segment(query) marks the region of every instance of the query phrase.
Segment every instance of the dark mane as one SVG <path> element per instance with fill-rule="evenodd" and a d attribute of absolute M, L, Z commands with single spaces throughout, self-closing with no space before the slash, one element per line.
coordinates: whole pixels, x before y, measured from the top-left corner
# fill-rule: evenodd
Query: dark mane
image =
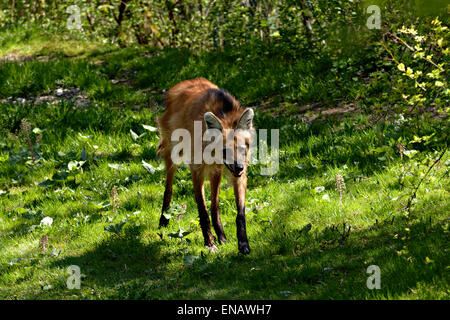
<path fill-rule="evenodd" d="M 212 100 L 214 108 L 213 109 L 213 113 L 221 119 L 225 119 L 229 113 L 240 110 L 241 108 L 239 102 L 230 94 L 226 91 L 222 89 L 208 89 L 208 97 Z"/>

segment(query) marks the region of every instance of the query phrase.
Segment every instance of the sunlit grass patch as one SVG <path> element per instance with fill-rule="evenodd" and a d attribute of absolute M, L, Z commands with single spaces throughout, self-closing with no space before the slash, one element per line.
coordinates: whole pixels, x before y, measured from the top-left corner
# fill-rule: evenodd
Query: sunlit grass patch
<path fill-rule="evenodd" d="M 316 79 L 314 71 L 324 67 L 300 60 L 296 65 L 259 62 L 243 58 L 236 67 L 233 53 L 207 52 L 196 55 L 184 50 L 149 51 L 147 55 L 140 49 L 127 48 L 96 56 L 104 64 L 96 64 L 82 57 L 75 59 L 60 58 L 46 62 L 33 60 L 2 63 L 2 98 L 31 96 L 66 86 L 75 86 L 84 89 L 90 100 L 89 106 L 77 107 L 72 100 L 40 105 L 10 101 L 0 104 L 0 245 L 0 298 L 121 299 L 231 299 L 381 299 L 448 298 L 448 214 L 449 210 L 448 155 L 425 177 L 410 211 L 404 209 L 412 192 L 441 148 L 412 143 L 408 147 L 417 151 L 410 156 L 399 154 L 395 144 L 397 138 L 412 142 L 415 136 L 429 135 L 432 126 L 412 133 L 407 127 L 389 126 L 384 133 L 391 138 L 381 145 L 377 128 L 371 126 L 367 114 L 350 114 L 343 118 L 319 117 L 311 122 L 285 117 L 272 117 L 258 110 L 259 103 L 276 94 L 290 95 L 298 82 L 303 86 L 296 101 L 307 102 L 324 99 L 324 78 Z M 255 128 L 280 129 L 280 161 L 278 174 L 270 177 L 261 175 L 262 164 L 252 166 L 248 172 L 247 211 L 247 229 L 252 251 L 248 257 L 237 252 L 234 193 L 225 177 L 221 186 L 220 205 L 222 221 L 229 241 L 214 255 L 205 250 L 188 168 L 180 167 L 175 176 L 172 217 L 168 228 L 158 229 L 164 186 L 165 170 L 156 154 L 159 141 L 158 133 L 146 129 L 143 125 L 156 126 L 156 118 L 163 105 L 162 92 L 180 79 L 206 76 L 242 99 L 244 105 L 253 104 L 256 110 Z M 382 290 L 369 290 L 366 286 L 367 266 L 379 265 L 382 273 Z M 78 265 L 83 276 L 81 290 L 69 290 L 66 285 L 69 265 Z M 113 83 L 117 74 L 126 70 L 137 71 L 130 84 Z M 25 117 L 30 125 L 31 149 L 21 124 Z M 246 73 L 254 62 L 260 72 Z M 206 202 L 210 204 L 209 184 L 206 183 Z M 48 237 L 45 250 L 41 244 L 43 235 Z M 416 159 L 422 152 L 428 154 L 428 159 Z M 45 226 L 42 222 L 47 216 L 53 224 Z M 280 84 L 283 73 L 290 75 Z M 224 65 L 215 63 L 220 58 Z M 410 174 L 411 167 L 417 174 Z"/>

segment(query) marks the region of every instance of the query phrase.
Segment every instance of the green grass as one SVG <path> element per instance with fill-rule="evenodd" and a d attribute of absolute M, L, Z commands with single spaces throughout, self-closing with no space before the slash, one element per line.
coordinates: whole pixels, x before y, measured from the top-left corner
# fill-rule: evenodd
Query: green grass
<path fill-rule="evenodd" d="M 272 117 L 257 108 L 269 100 L 273 104 L 291 102 L 294 113 L 299 104 L 319 102 L 329 106 L 342 97 L 356 102 L 360 86 L 354 82 L 336 90 L 332 74 L 326 72 L 327 61 L 280 61 L 268 56 L 257 57 L 231 52 L 207 52 L 196 55 L 185 50 L 170 50 L 99 48 L 89 42 L 78 41 L 80 55 L 57 54 L 49 61 L 0 62 L 0 99 L 25 97 L 25 105 L 9 102 L 0 103 L 0 228 L 0 298 L 7 299 L 411 299 L 449 299 L 448 215 L 449 211 L 448 153 L 423 182 L 410 215 L 403 210 L 412 186 L 416 185 L 427 168 L 414 158 L 402 158 L 391 144 L 381 149 L 377 130 L 364 113 L 347 116 L 320 116 L 310 123 L 287 117 Z M 204 76 L 235 94 L 244 104 L 256 106 L 256 128 L 280 128 L 280 170 L 274 177 L 259 176 L 260 164 L 249 168 L 247 228 L 252 253 L 246 257 L 238 253 L 235 222 L 236 211 L 232 189 L 224 180 L 221 185 L 220 206 L 223 223 L 229 242 L 219 246 L 219 253 L 211 254 L 204 248 L 189 171 L 182 167 L 176 174 L 173 202 L 187 207 L 179 221 L 173 218 L 167 229 L 157 229 L 164 188 L 164 173 L 156 156 L 158 135 L 143 129 L 142 124 L 155 126 L 155 118 L 163 109 L 163 91 L 182 79 Z M 89 107 L 75 108 L 73 102 L 32 105 L 32 97 L 63 87 L 80 87 L 90 99 Z M 384 142 L 401 138 L 407 141 L 433 132 L 432 125 L 415 131 L 391 125 L 384 130 Z M 42 141 L 34 150 L 37 160 L 33 164 L 21 123 L 23 118 L 42 131 Z M 83 276 L 80 290 L 69 290 L 66 285 L 69 265 L 78 265 Z M 381 268 L 381 290 L 368 290 L 366 268 L 374 264 Z M 57 180 L 55 175 L 67 170 L 69 162 L 82 159 L 86 161 L 80 170 L 74 169 L 66 179 Z M 346 186 L 341 204 L 335 182 L 336 173 L 343 176 Z M 192 232 L 181 240 L 168 235 L 180 229 Z M 38 245 L 43 234 L 48 235 L 48 249 L 44 252 Z M 124 222 L 123 228 L 116 233 L 106 231 L 105 227 Z M 26 52 L 3 44 L 2 54 Z M 51 227 L 39 226 L 41 219 L 48 216 L 54 219 Z M 403 175 L 409 166 L 417 168 L 418 176 Z M 151 175 L 142 165 L 143 160 L 157 168 Z M 431 148 L 413 144 L 416 150 L 433 154 Z M 117 84 L 110 82 L 124 74 L 127 81 Z M 143 136 L 136 141 L 131 138 L 130 129 Z M 110 195 L 113 188 L 118 190 L 117 200 Z M 348 238 L 342 231 L 351 226 Z M 52 179 L 52 185 L 38 185 Z M 301 231 L 309 223 L 311 231 Z M 33 142 L 38 134 L 30 133 Z"/>

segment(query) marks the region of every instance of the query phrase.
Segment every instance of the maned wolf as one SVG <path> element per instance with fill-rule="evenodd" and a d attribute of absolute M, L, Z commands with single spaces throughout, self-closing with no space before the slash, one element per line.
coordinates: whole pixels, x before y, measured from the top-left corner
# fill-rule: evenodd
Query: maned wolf
<path fill-rule="evenodd" d="M 212 221 L 219 243 L 227 241 L 220 218 L 219 209 L 219 187 L 224 164 L 232 180 L 237 208 L 237 219 L 236 217 L 238 246 L 240 252 L 247 255 L 250 251 L 246 232 L 245 211 L 245 202 L 247 183 L 246 173 L 249 157 L 252 123 L 254 113 L 251 108 L 243 109 L 235 98 L 204 78 L 182 81 L 168 91 L 165 113 L 157 120 L 162 140 L 158 150 L 164 158 L 166 169 L 166 181 L 161 219 L 159 223 L 160 227 L 168 225 L 168 221 L 163 214 L 171 204 L 173 179 L 178 163 L 174 159 L 173 152 L 178 141 L 173 141 L 173 132 L 186 132 L 190 134 L 189 149 L 190 155 L 183 155 L 189 164 L 199 213 L 200 223 L 205 243 L 209 250 L 216 251 L 214 243 L 215 238 L 211 232 L 211 227 L 204 196 L 204 179 L 206 175 L 210 179 L 211 189 L 211 213 Z M 222 160 L 209 164 L 202 159 L 196 158 L 196 152 L 203 152 L 208 144 L 203 137 L 206 132 L 216 132 L 222 143 L 217 156 Z"/>

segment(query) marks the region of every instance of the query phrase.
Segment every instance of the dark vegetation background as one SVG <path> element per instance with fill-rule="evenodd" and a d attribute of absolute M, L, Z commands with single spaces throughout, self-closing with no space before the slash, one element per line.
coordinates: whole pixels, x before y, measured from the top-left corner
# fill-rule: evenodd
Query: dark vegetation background
<path fill-rule="evenodd" d="M 136 298 L 359 299 L 421 298 L 448 299 L 449 288 L 448 221 L 449 204 L 448 149 L 450 91 L 448 86 L 449 40 L 449 7 L 447 1 L 239 0 L 153 1 L 141 0 L 51 1 L 4 0 L 0 7 L 0 298 L 30 298 Z M 178 81 L 202 76 L 233 93 L 243 105 L 255 107 L 257 128 L 280 129 L 280 171 L 273 177 L 259 176 L 261 164 L 250 168 L 247 218 L 252 254 L 246 258 L 237 254 L 234 224 L 235 214 L 232 191 L 224 182 L 221 191 L 221 211 L 229 241 L 216 255 L 207 254 L 203 247 L 188 169 L 177 172 L 171 226 L 166 230 L 157 230 L 165 173 L 156 156 L 158 141 L 155 119 L 164 109 L 164 93 Z M 368 290 L 366 268 L 373 263 L 380 266 L 382 273 L 382 290 Z M 81 290 L 67 290 L 67 266 L 79 264 L 83 276 Z M 381 13 L 381 29 L 369 29 L 366 24 L 372 13 L 366 12 L 369 5 L 378 5 Z M 81 29 L 67 29 L 76 11 L 71 5 L 79 6 Z"/>

